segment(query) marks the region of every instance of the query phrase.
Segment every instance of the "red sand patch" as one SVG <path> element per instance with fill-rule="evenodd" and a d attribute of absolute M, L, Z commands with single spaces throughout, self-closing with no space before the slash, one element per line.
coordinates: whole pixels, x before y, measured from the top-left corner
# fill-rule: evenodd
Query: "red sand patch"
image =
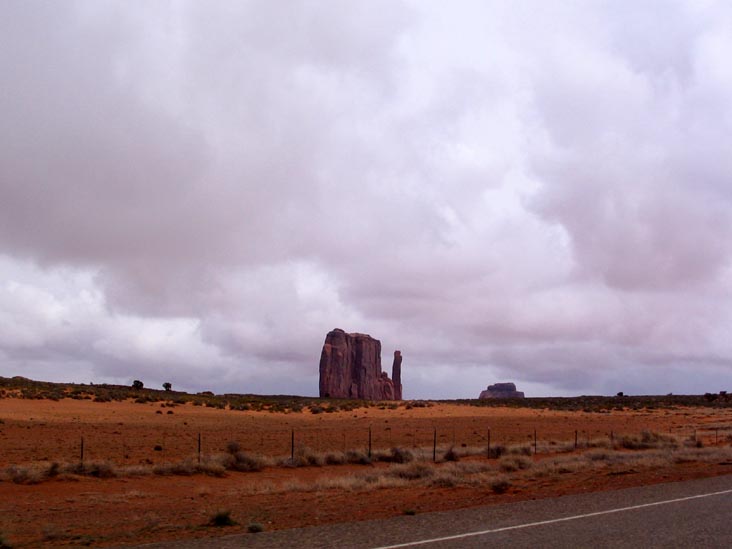
<path fill-rule="evenodd" d="M 245 449 L 272 455 L 289 454 L 291 430 L 295 429 L 297 442 L 321 450 L 348 447 L 366 448 L 368 427 L 372 427 L 374 448 L 392 446 L 431 446 L 435 427 L 443 449 L 451 444 L 484 445 L 489 427 L 493 444 L 528 442 L 536 428 L 540 440 L 573 440 L 576 429 L 581 437 L 649 431 L 691 434 L 694 430 L 710 444 L 717 435 L 725 444 L 732 418 L 729 410 L 685 409 L 603 413 L 578 413 L 441 405 L 428 408 L 381 410 L 371 408 L 331 414 L 279 414 L 229 411 L 190 406 L 163 408 L 158 404 L 108 403 L 68 400 L 58 402 L 4 399 L 0 401 L 0 467 L 43 459 L 65 461 L 78 460 L 79 440 L 84 435 L 88 459 L 102 459 L 121 464 L 175 461 L 195 454 L 198 432 L 202 434 L 205 452 L 223 451 L 229 441 L 238 440 Z M 29 486 L 0 481 L 0 533 L 14 545 L 48 543 L 106 545 L 244 532 L 249 522 L 260 522 L 267 530 L 398 515 L 409 509 L 425 512 L 723 474 L 732 468 L 726 465 L 683 464 L 621 475 L 582 472 L 516 482 L 506 495 L 473 488 L 389 488 L 364 492 L 333 490 L 252 495 L 253 487 L 291 482 L 309 483 L 322 476 L 341 476 L 368 471 L 370 466 L 345 466 L 293 469 L 270 469 L 257 473 L 228 473 L 224 479 L 204 476 L 55 480 Z M 221 529 L 205 526 L 212 514 L 227 509 L 240 525 Z M 164 451 L 152 450 L 159 443 Z"/>

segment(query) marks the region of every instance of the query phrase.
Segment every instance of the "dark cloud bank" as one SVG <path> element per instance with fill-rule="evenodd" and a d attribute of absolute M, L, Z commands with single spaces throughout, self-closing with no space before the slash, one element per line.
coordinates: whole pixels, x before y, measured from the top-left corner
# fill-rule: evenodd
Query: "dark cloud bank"
<path fill-rule="evenodd" d="M 732 136 L 732 10 L 727 2 L 354 2 L 41 2 L 8 0 L 0 6 L 0 375 L 58 380 L 128 382 L 135 378 L 192 390 L 316 394 L 319 352 L 325 333 L 335 326 L 380 337 L 386 353 L 403 350 L 405 397 L 472 397 L 494 381 L 513 380 L 531 397 L 544 394 L 705 392 L 726 389 L 732 370 L 731 318 Z"/>

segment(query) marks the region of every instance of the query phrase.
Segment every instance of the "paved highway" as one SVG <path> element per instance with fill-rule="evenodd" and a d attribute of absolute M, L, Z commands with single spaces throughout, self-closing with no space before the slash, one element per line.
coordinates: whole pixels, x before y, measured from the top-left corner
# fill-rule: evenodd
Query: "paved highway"
<path fill-rule="evenodd" d="M 391 519 L 287 530 L 267 533 L 240 535 L 212 539 L 149 545 L 144 547 L 159 549 L 179 548 L 190 549 L 213 547 L 225 549 L 237 547 L 266 548 L 295 547 L 299 549 L 323 548 L 384 549 L 410 548 L 447 549 L 487 547 L 536 548 L 625 548 L 696 547 L 701 548 L 732 547 L 732 475 L 709 479 L 514 503 L 455 511 L 396 517 Z"/>

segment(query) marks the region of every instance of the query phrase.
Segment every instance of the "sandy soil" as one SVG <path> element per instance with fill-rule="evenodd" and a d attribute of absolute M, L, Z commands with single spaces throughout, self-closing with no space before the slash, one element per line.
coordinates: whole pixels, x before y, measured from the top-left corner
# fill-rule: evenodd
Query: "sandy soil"
<path fill-rule="evenodd" d="M 293 429 L 297 444 L 318 450 L 366 447 L 371 426 L 373 447 L 431 447 L 435 428 L 441 448 L 485 445 L 489 428 L 492 443 L 529 443 L 535 430 L 540 441 L 573 441 L 577 430 L 579 439 L 634 434 L 646 430 L 690 436 L 694 433 L 707 444 L 729 445 L 732 411 L 703 408 L 595 413 L 440 405 L 428 408 L 382 410 L 371 408 L 333 414 L 245 412 L 222 410 L 185 405 L 172 408 L 127 402 L 98 403 L 66 399 L 58 402 L 4 399 L 0 401 L 0 466 L 21 465 L 41 460 L 78 461 L 81 438 L 85 439 L 85 460 L 101 459 L 121 465 L 163 463 L 195 456 L 200 432 L 205 453 L 221 452 L 232 439 L 250 451 L 270 455 L 289 454 Z M 310 484 L 319 478 L 355 475 L 374 466 L 340 466 L 291 469 L 273 468 L 257 473 L 228 473 L 226 477 L 188 476 L 99 479 L 69 476 L 32 485 L 0 482 L 0 533 L 15 546 L 33 546 L 41 544 L 106 545 L 233 533 L 244 530 L 249 522 L 259 522 L 269 529 L 390 516 L 409 510 L 421 512 L 657 482 L 732 472 L 732 467 L 725 463 L 702 464 L 688 463 L 645 470 L 610 471 L 602 473 L 583 471 L 566 475 L 518 480 L 505 495 L 466 487 L 442 488 L 415 487 L 378 489 L 369 491 L 327 490 L 259 493 L 262 486 L 281 486 L 291 482 Z M 212 514 L 227 509 L 240 526 L 218 529 L 206 525 Z"/>
<path fill-rule="evenodd" d="M 2 447 L 0 466 L 36 460 L 78 460 L 82 436 L 84 441 L 86 459 L 104 459 L 119 464 L 157 463 L 176 460 L 196 454 L 200 433 L 203 453 L 223 452 L 228 442 L 237 440 L 244 450 L 270 456 L 289 455 L 293 429 L 297 447 L 306 446 L 318 451 L 366 448 L 371 427 L 373 448 L 406 447 L 432 447 L 435 428 L 440 446 L 481 446 L 486 444 L 489 429 L 492 443 L 512 444 L 533 441 L 534 430 L 540 440 L 573 441 L 577 430 L 579 440 L 649 430 L 691 436 L 696 429 L 698 436 L 711 437 L 716 426 L 721 429 L 716 435 L 721 437 L 732 424 L 732 410 L 687 409 L 600 413 L 569 412 L 506 408 L 487 408 L 442 404 L 427 408 L 384 410 L 374 408 L 315 415 L 308 412 L 286 414 L 246 411 L 234 411 L 184 405 L 171 408 L 158 404 L 137 404 L 130 402 L 99 403 L 67 399 L 60 401 L 12 399 L 0 399 L 0 443 Z"/>

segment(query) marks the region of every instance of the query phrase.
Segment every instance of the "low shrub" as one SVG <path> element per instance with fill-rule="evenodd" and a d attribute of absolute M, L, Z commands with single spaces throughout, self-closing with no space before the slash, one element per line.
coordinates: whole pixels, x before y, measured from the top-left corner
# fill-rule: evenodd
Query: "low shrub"
<path fill-rule="evenodd" d="M 512 455 L 519 455 L 528 456 L 532 455 L 532 447 L 528 445 L 523 445 L 519 446 L 512 446 L 508 449 L 508 453 Z"/>
<path fill-rule="evenodd" d="M 19 484 L 36 484 L 42 481 L 44 475 L 37 470 L 33 470 L 27 467 L 15 466 L 10 466 L 5 471 L 5 476 L 14 483 Z"/>
<path fill-rule="evenodd" d="M 239 451 L 234 454 L 234 461 L 231 468 L 237 471 L 244 472 L 255 472 L 263 470 L 265 466 L 265 461 L 263 458 L 240 451 Z"/>
<path fill-rule="evenodd" d="M 197 470 L 207 475 L 215 477 L 222 477 L 226 476 L 226 468 L 220 463 L 218 463 L 214 460 L 204 460 L 201 464 L 197 466 Z"/>
<path fill-rule="evenodd" d="M 327 452 L 324 457 L 324 461 L 326 465 L 341 465 L 347 463 L 346 455 L 341 452 Z"/>
<path fill-rule="evenodd" d="M 490 447 L 486 452 L 489 459 L 497 459 L 506 453 L 506 446 L 499 444 L 497 444 Z"/>
<path fill-rule="evenodd" d="M 455 462 L 459 461 L 460 457 L 455 451 L 453 447 L 450 447 L 447 452 L 443 455 L 443 461 L 454 462 Z"/>
<path fill-rule="evenodd" d="M 324 457 L 320 454 L 316 453 L 309 448 L 305 447 L 301 447 L 296 450 L 293 458 L 288 458 L 283 464 L 288 466 L 295 467 L 315 466 L 318 467 L 323 466 L 325 462 Z"/>
<path fill-rule="evenodd" d="M 227 510 L 223 510 L 215 513 L 211 518 L 209 522 L 210 526 L 220 527 L 233 526 L 237 524 L 231 517 L 231 511 Z"/>
<path fill-rule="evenodd" d="M 345 455 L 347 462 L 352 464 L 369 465 L 371 464 L 371 460 L 365 452 L 353 450 L 348 450 Z"/>
<path fill-rule="evenodd" d="M 460 484 L 460 479 L 452 472 L 442 471 L 438 471 L 437 474 L 430 479 L 429 484 L 430 486 L 442 488 L 451 488 L 456 486 Z"/>
<path fill-rule="evenodd" d="M 504 472 L 514 472 L 514 471 L 530 469 L 533 465 L 533 461 L 527 457 L 521 456 L 507 456 L 502 458 L 499 463 L 499 469 Z"/>
<path fill-rule="evenodd" d="M 226 450 L 229 454 L 233 455 L 240 451 L 241 449 L 240 444 L 236 441 L 229 441 L 226 446 Z"/>
<path fill-rule="evenodd" d="M 264 531 L 264 526 L 259 523 L 253 522 L 249 524 L 248 523 L 247 530 L 249 533 L 259 533 Z"/>
<path fill-rule="evenodd" d="M 497 477 L 491 481 L 490 481 L 489 485 L 492 491 L 497 494 L 502 494 L 508 491 L 511 485 L 510 481 L 505 477 Z"/>
<path fill-rule="evenodd" d="M 85 465 L 84 470 L 85 473 L 91 476 L 99 478 L 113 478 L 117 476 L 117 472 L 116 469 L 112 463 L 105 461 L 94 461 Z"/>
<path fill-rule="evenodd" d="M 668 435 L 643 431 L 640 436 L 634 435 L 630 435 L 622 436 L 619 440 L 619 445 L 625 449 L 638 450 L 664 448 L 677 448 L 679 445 L 678 439 L 672 435 Z"/>
<path fill-rule="evenodd" d="M 393 477 L 408 480 L 415 480 L 433 477 L 435 473 L 435 468 L 424 463 L 416 462 L 406 464 L 398 465 L 392 467 L 388 470 L 387 475 Z"/>
<path fill-rule="evenodd" d="M 402 448 L 397 447 L 393 447 L 388 454 L 382 454 L 378 456 L 380 461 L 395 463 L 407 463 L 411 462 L 415 459 L 413 454 L 410 450 Z"/>

